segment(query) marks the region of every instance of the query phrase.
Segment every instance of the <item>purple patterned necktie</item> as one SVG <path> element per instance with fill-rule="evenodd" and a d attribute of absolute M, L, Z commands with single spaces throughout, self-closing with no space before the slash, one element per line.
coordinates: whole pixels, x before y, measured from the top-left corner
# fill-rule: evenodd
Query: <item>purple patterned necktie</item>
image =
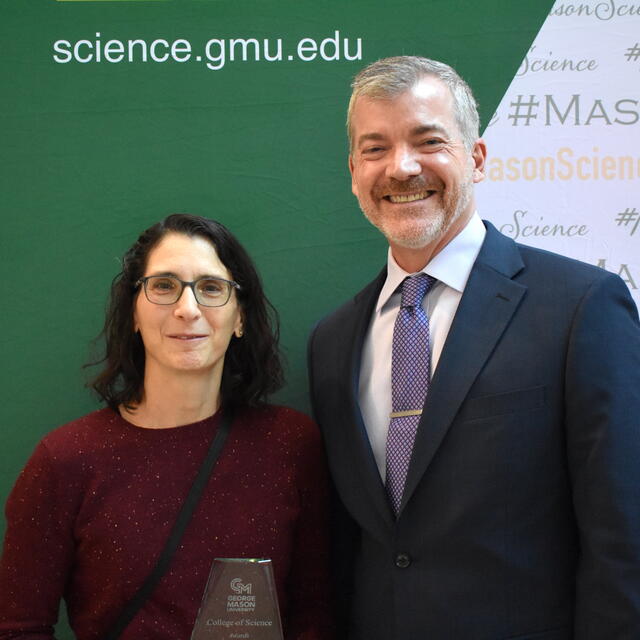
<path fill-rule="evenodd" d="M 392 409 L 386 447 L 386 486 L 390 501 L 396 515 L 398 514 L 417 429 L 430 381 L 430 360 L 429 325 L 427 316 L 422 306 L 423 298 L 436 280 L 423 272 L 414 276 L 408 277 L 403 280 L 401 306 L 394 326 L 392 356 Z"/>

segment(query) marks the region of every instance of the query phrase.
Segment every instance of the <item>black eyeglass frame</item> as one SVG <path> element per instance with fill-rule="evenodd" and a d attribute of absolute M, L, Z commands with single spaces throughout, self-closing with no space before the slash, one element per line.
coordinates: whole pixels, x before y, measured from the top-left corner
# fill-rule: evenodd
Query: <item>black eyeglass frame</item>
<path fill-rule="evenodd" d="M 232 289 L 241 290 L 241 286 L 237 282 L 218 277 L 204 276 L 194 281 L 184 281 L 176 276 L 170 275 L 152 275 L 140 278 L 135 284 L 136 289 L 142 285 L 145 296 L 150 303 L 162 306 L 167 306 L 177 303 L 183 295 L 185 286 L 191 288 L 194 298 L 199 305 L 212 308 L 225 306 L 230 300 Z M 165 278 L 175 280 L 181 284 L 181 289 L 176 299 L 172 302 L 157 302 L 150 299 L 147 289 L 147 282 L 153 278 Z M 194 285 L 204 280 L 212 280 L 225 283 L 229 285 L 227 298 L 223 303 L 211 305 L 200 302 L 199 298 Z"/>

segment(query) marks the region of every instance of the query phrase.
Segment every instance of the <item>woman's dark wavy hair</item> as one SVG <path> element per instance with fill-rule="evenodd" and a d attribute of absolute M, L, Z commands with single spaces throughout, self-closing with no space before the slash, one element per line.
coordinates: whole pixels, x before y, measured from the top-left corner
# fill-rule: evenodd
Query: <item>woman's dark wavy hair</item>
<path fill-rule="evenodd" d="M 214 246 L 219 258 L 240 286 L 236 293 L 243 316 L 243 338 L 232 337 L 226 353 L 221 385 L 221 404 L 226 407 L 255 406 L 265 403 L 268 395 L 279 389 L 283 383 L 283 370 L 278 348 L 279 332 L 278 314 L 265 296 L 259 276 L 249 255 L 235 237 L 219 222 L 188 214 L 172 214 L 143 232 L 135 243 L 125 254 L 122 261 L 122 271 L 113 279 L 103 330 L 99 337 L 104 338 L 105 347 L 104 356 L 96 364 L 104 364 L 104 369 L 89 384 L 110 407 L 117 410 L 118 406 L 133 407 L 142 401 L 145 363 L 145 350 L 140 334 L 134 331 L 133 317 L 135 301 L 140 289 L 135 283 L 144 275 L 149 254 L 165 235 L 173 232 L 206 239 Z"/>

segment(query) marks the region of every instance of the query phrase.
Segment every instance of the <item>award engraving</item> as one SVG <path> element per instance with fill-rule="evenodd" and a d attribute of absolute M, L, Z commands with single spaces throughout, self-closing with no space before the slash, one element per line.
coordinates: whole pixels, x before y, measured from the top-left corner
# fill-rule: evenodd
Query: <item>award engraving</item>
<path fill-rule="evenodd" d="M 283 640 L 282 630 L 271 560 L 263 559 L 216 558 L 213 563 L 206 588 L 190 640 Z"/>

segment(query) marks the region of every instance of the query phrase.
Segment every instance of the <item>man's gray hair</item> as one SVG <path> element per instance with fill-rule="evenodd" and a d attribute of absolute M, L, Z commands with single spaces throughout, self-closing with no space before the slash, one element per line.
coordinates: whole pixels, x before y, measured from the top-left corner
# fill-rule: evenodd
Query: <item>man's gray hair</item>
<path fill-rule="evenodd" d="M 352 93 L 348 107 L 347 128 L 351 150 L 353 149 L 352 128 L 352 118 L 354 106 L 357 98 L 364 96 L 374 99 L 391 99 L 410 89 L 425 76 L 434 76 L 441 80 L 450 90 L 454 103 L 455 117 L 465 146 L 470 150 L 479 136 L 479 118 L 476 101 L 470 88 L 454 69 L 445 63 L 417 56 L 399 56 L 381 59 L 367 66 L 355 76 L 352 85 Z"/>

